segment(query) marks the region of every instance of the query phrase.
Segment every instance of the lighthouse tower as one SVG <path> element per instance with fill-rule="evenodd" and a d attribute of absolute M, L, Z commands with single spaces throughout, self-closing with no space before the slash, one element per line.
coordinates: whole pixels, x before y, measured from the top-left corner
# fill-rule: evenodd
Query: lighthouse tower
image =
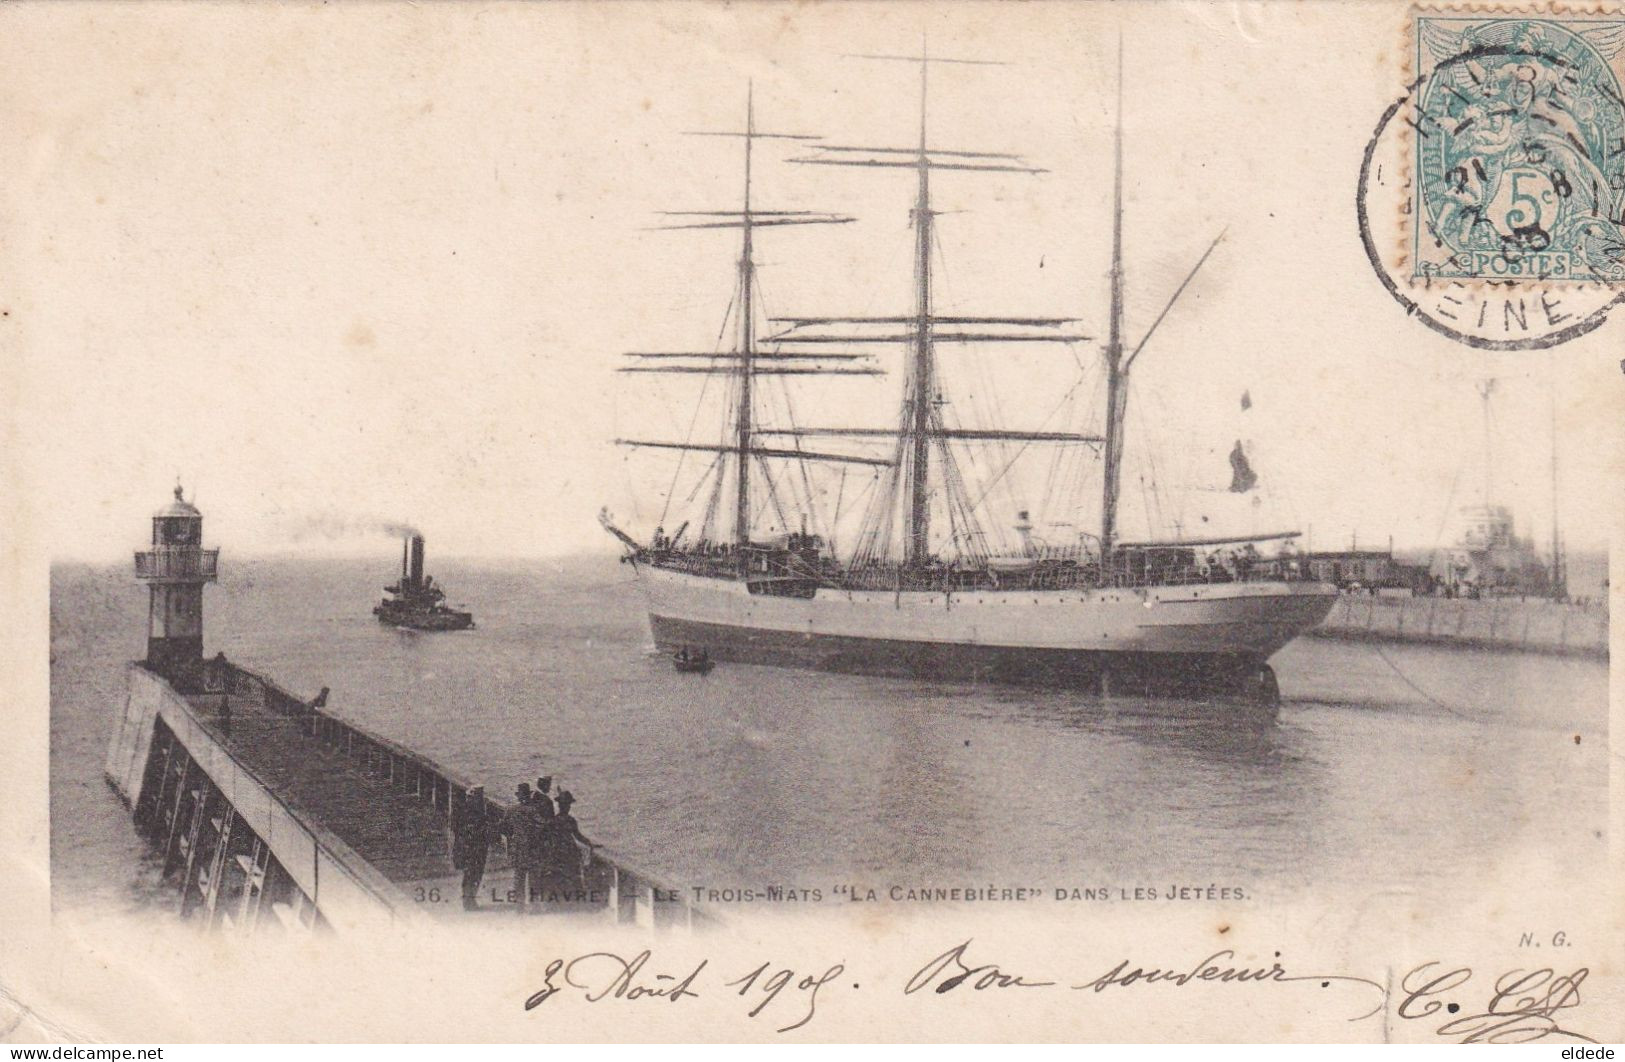
<path fill-rule="evenodd" d="M 153 515 L 152 549 L 135 553 L 136 577 L 149 585 L 150 597 L 146 664 L 173 682 L 186 682 L 197 674 L 202 662 L 203 604 L 203 584 L 216 580 L 219 549 L 202 550 L 202 515 L 197 508 L 184 499 L 181 485 L 177 484 L 172 502 Z"/>

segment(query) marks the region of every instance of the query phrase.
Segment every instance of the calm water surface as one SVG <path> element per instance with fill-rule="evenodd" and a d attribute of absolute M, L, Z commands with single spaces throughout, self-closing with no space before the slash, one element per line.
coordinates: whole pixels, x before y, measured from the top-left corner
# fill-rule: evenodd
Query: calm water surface
<path fill-rule="evenodd" d="M 1101 699 L 1074 693 L 910 682 L 728 664 L 704 678 L 681 675 L 648 651 L 648 634 L 630 570 L 609 560 L 438 563 L 430 567 L 478 617 L 476 631 L 423 635 L 380 626 L 369 611 L 392 572 L 390 561 L 225 558 L 221 584 L 206 591 L 207 644 L 305 697 L 331 686 L 330 710 L 484 781 L 493 793 L 548 772 L 578 796 L 577 817 L 591 836 L 672 883 L 717 886 L 865 883 L 1079 885 L 1230 884 L 1273 895 L 1341 883 L 1442 887 L 1486 873 L 1513 848 L 1571 861 L 1576 852 L 1606 852 L 1606 666 L 1586 661 L 1302 639 L 1274 658 L 1285 703 L 1276 716 L 1218 703 Z M 153 888 L 150 862 L 100 772 L 109 726 L 122 697 L 122 663 L 143 653 L 146 593 L 125 570 L 61 565 L 52 574 L 52 870 L 59 900 L 141 904 Z"/>

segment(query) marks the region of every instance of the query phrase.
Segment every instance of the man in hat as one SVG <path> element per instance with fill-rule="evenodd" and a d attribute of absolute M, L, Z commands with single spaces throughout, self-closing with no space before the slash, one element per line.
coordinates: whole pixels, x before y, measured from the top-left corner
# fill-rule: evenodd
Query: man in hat
<path fill-rule="evenodd" d="M 483 786 L 476 786 L 468 791 L 463 805 L 462 816 L 453 842 L 453 865 L 463 871 L 461 890 L 464 909 L 472 911 L 477 908 L 477 894 L 487 863 L 490 835 L 490 826 Z"/>
<path fill-rule="evenodd" d="M 528 783 L 521 783 L 516 787 L 514 807 L 503 817 L 502 831 L 506 839 L 513 871 L 514 901 L 519 912 L 523 914 L 528 904 L 534 858 L 532 853 L 534 834 L 531 824 L 531 789 Z"/>
<path fill-rule="evenodd" d="M 544 818 L 551 818 L 555 813 L 554 803 L 550 793 L 552 782 L 552 776 L 542 776 L 537 779 L 537 785 L 533 795 L 533 799 L 542 812 Z"/>
<path fill-rule="evenodd" d="M 525 854 L 530 892 L 527 898 L 530 902 L 545 901 L 548 884 L 545 873 L 547 843 L 547 827 L 554 814 L 554 804 L 545 791 L 552 783 L 549 777 L 538 778 L 538 788 L 530 793 L 528 802 L 523 809 L 522 825 L 526 833 Z"/>
<path fill-rule="evenodd" d="M 575 819 L 570 813 L 575 797 L 568 791 L 560 791 L 558 798 L 558 812 L 547 824 L 545 841 L 541 846 L 546 867 L 545 871 L 550 887 L 563 891 L 580 888 L 583 884 L 581 853 L 577 845 L 585 846 L 590 854 L 597 846 L 582 834 Z"/>

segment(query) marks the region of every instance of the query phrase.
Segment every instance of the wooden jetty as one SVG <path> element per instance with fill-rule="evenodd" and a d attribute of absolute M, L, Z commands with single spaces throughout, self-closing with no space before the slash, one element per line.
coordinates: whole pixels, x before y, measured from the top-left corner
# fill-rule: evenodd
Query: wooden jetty
<path fill-rule="evenodd" d="M 466 911 L 453 855 L 466 823 L 497 820 L 514 809 L 485 797 L 485 788 L 428 758 L 339 717 L 325 707 L 325 696 L 302 700 L 259 674 L 202 654 L 202 588 L 215 579 L 218 551 L 201 549 L 201 516 L 176 487 L 175 501 L 154 516 L 153 548 L 136 554 L 136 575 L 151 585 L 147 658 L 127 669 L 127 693 L 110 740 L 104 773 L 133 814 L 136 827 L 161 854 L 163 876 L 178 889 L 180 913 L 211 928 L 251 931 L 277 925 L 292 929 L 366 930 L 406 921 L 515 914 L 506 838 L 492 838 L 478 906 Z M 600 847 L 558 876 L 527 908 L 549 917 L 591 918 L 649 928 L 691 927 L 704 919 L 679 889 L 665 887 Z"/>

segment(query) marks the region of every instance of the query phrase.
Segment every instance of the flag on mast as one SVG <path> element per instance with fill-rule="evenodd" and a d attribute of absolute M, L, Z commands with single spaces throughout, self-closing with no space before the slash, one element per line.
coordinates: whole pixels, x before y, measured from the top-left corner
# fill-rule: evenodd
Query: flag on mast
<path fill-rule="evenodd" d="M 1245 493 L 1253 489 L 1258 481 L 1257 475 L 1253 470 L 1245 453 L 1242 442 L 1238 438 L 1229 456 L 1232 472 L 1232 479 L 1229 490 L 1235 493 Z"/>

